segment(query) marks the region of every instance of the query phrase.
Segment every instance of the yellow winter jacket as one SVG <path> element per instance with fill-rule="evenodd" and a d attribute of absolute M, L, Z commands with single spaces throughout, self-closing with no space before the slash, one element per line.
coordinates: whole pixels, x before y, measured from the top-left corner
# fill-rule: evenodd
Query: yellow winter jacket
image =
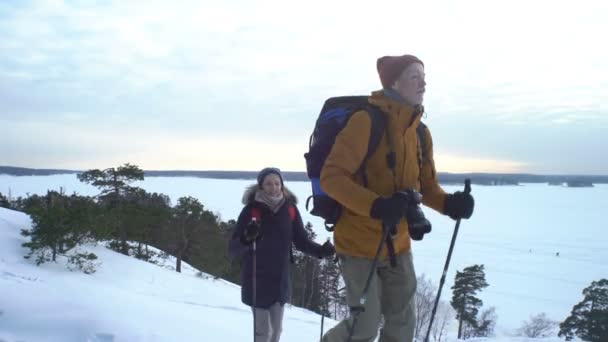
<path fill-rule="evenodd" d="M 428 155 L 419 171 L 417 134 L 416 130 L 422 115 L 414 115 L 414 108 L 397 102 L 385 96 L 382 91 L 376 91 L 368 98 L 370 103 L 379 107 L 387 116 L 387 128 L 376 150 L 369 158 L 365 170 L 368 180 L 367 188 L 363 186 L 363 178 L 357 172 L 367 152 L 371 128 L 371 118 L 364 110 L 354 114 L 338 136 L 321 172 L 320 182 L 323 190 L 343 206 L 342 214 L 335 226 L 334 237 L 337 252 L 348 255 L 374 258 L 382 234 L 382 221 L 369 217 L 372 204 L 379 196 L 390 197 L 396 190 L 415 189 L 423 194 L 423 204 L 443 214 L 443 205 L 446 194 L 438 183 L 433 157 L 433 147 L 430 131 L 426 129 Z M 398 232 L 393 241 L 396 254 L 409 250 L 411 246 L 406 219 L 403 217 L 398 227 Z M 386 157 L 390 150 L 389 139 L 393 140 L 392 145 L 396 155 L 396 165 L 394 174 L 388 166 Z M 387 250 L 385 246 L 382 257 L 387 258 Z"/>

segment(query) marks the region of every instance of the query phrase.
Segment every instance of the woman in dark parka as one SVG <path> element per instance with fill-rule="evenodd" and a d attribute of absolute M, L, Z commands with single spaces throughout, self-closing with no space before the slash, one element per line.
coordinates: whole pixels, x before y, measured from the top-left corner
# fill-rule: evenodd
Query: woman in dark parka
<path fill-rule="evenodd" d="M 252 307 L 255 318 L 255 342 L 278 342 L 281 334 L 284 305 L 290 300 L 291 290 L 289 269 L 290 265 L 290 254 L 292 241 L 296 248 L 306 254 L 320 258 L 331 256 L 335 253 L 333 245 L 328 241 L 322 246 L 308 239 L 300 214 L 296 206 L 298 198 L 284 186 L 281 171 L 276 168 L 265 168 L 259 173 L 256 184 L 247 188 L 243 197 L 244 206 L 240 214 L 230 242 L 229 251 L 234 258 L 242 258 L 241 280 L 242 286 L 242 302 Z M 254 259 L 253 250 L 254 240 L 256 248 L 255 253 L 256 264 L 255 268 L 256 290 L 253 294 Z"/>

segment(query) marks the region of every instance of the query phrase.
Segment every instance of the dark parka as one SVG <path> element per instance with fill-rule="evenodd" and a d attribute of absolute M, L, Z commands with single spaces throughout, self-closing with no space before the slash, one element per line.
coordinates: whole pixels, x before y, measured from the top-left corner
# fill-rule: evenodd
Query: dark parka
<path fill-rule="evenodd" d="M 243 303 L 252 306 L 253 302 L 253 253 L 252 246 L 243 244 L 241 239 L 246 227 L 252 221 L 252 208 L 258 208 L 261 215 L 261 230 L 262 238 L 257 241 L 256 254 L 256 281 L 256 308 L 267 308 L 277 302 L 284 304 L 288 302 L 291 296 L 290 270 L 290 256 L 292 241 L 297 249 L 308 255 L 319 257 L 320 245 L 308 239 L 300 214 L 296 207 L 297 197 L 284 187 L 285 203 L 276 213 L 272 212 L 266 204 L 255 201 L 255 193 L 259 188 L 256 184 L 247 189 L 242 199 L 245 205 L 240 214 L 229 244 L 230 256 L 242 259 L 241 276 L 242 289 L 241 294 Z M 295 216 L 293 223 L 289 210 L 290 205 L 294 208 Z"/>

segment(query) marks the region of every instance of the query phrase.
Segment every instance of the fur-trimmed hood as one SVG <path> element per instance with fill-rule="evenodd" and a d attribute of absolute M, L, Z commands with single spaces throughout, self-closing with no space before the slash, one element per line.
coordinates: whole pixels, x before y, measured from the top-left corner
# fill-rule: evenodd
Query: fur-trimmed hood
<path fill-rule="evenodd" d="M 259 187 L 256 183 L 247 187 L 243 195 L 242 200 L 242 204 L 247 205 L 253 203 L 255 200 L 255 194 L 258 189 L 259 191 Z M 286 186 L 283 186 L 283 193 L 285 197 L 286 202 L 297 204 L 298 200 L 295 194 L 289 190 Z"/>

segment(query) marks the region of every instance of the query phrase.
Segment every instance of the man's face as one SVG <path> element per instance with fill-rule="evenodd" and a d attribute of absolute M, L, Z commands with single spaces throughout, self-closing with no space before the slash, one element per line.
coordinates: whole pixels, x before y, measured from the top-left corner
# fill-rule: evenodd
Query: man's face
<path fill-rule="evenodd" d="M 418 63 L 413 63 L 404 69 L 400 76 L 396 81 L 393 88 L 396 91 L 411 105 L 422 105 L 426 86 L 424 68 L 422 64 Z"/>

